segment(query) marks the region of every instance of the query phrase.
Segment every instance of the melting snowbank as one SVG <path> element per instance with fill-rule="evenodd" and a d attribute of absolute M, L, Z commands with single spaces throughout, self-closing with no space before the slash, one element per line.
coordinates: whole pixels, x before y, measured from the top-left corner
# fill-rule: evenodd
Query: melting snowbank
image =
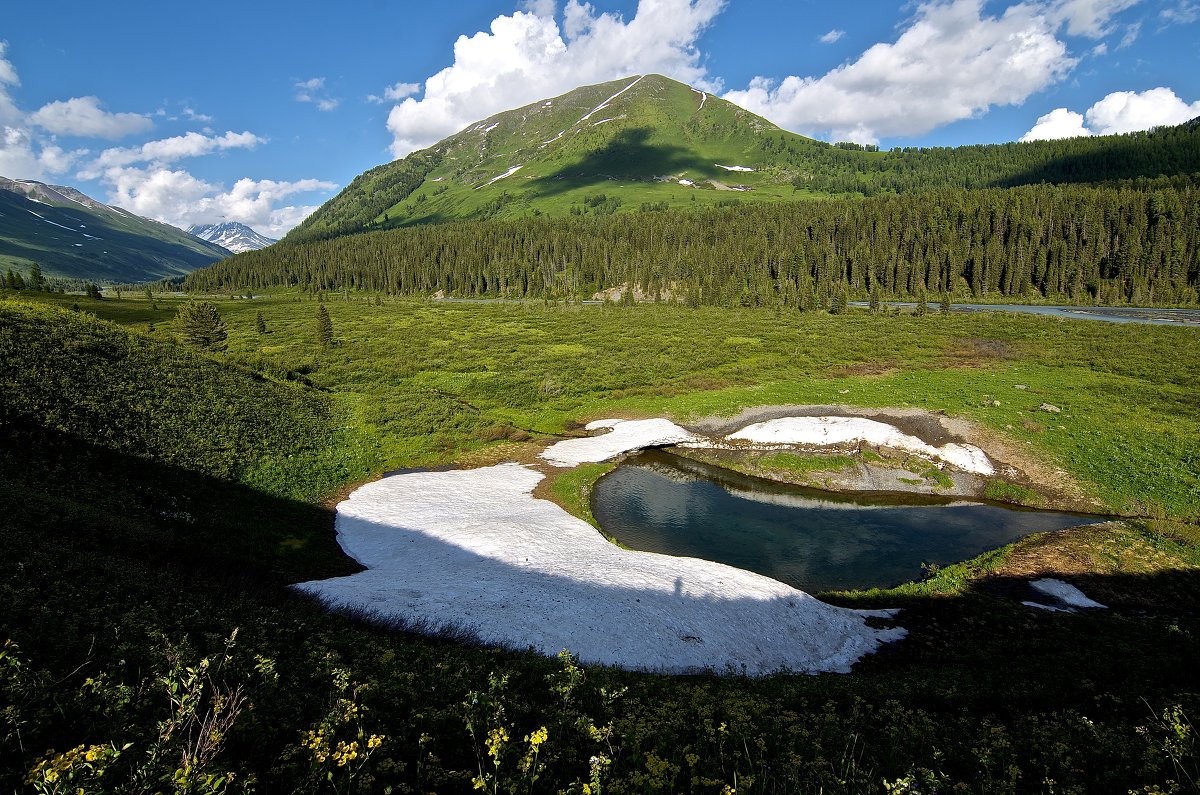
<path fill-rule="evenodd" d="M 923 456 L 939 459 L 965 471 L 990 476 L 995 470 L 984 452 L 974 445 L 950 443 L 935 447 L 914 436 L 904 433 L 891 424 L 859 417 L 825 416 L 821 417 L 785 417 L 752 424 L 726 436 L 729 440 L 778 445 L 834 446 L 861 442 L 908 451 Z"/>
<path fill-rule="evenodd" d="M 544 475 L 511 463 L 480 469 L 395 475 L 359 488 L 337 508 L 336 528 L 342 549 L 369 569 L 351 576 L 298 584 L 296 588 L 343 607 L 366 608 L 386 617 L 402 617 L 472 629 L 484 642 L 533 649 L 550 656 L 567 647 L 584 662 L 670 672 L 716 669 L 762 675 L 783 669 L 801 672 L 846 672 L 860 657 L 905 634 L 904 629 L 873 629 L 864 619 L 890 613 L 837 608 L 762 575 L 711 562 L 623 550 L 607 542 L 591 526 L 548 501 L 532 498 L 532 490 Z M 610 420 L 614 429 L 609 435 L 570 442 L 600 441 L 615 435 L 624 426 L 657 427 Z"/>
<path fill-rule="evenodd" d="M 1070 607 L 1079 608 L 1106 608 L 1106 606 L 1089 598 L 1077 587 L 1059 579 L 1049 578 L 1043 578 L 1029 582 L 1030 586 L 1037 591 L 1058 601 Z"/>
<path fill-rule="evenodd" d="M 609 433 L 593 437 L 563 440 L 552 445 L 541 453 L 541 457 L 554 466 L 571 467 L 584 463 L 604 461 L 626 452 L 650 447 L 687 442 L 700 443 L 701 439 L 667 419 L 633 420 L 607 419 L 591 422 L 584 427 L 590 431 L 610 428 Z"/>

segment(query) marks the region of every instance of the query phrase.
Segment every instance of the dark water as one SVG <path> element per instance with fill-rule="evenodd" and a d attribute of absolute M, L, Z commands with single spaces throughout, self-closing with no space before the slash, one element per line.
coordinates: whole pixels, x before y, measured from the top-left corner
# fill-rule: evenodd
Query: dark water
<path fill-rule="evenodd" d="M 627 461 L 596 484 L 591 509 L 603 529 L 633 549 L 706 559 L 761 573 L 806 591 L 893 586 L 922 576 L 922 563 L 947 564 L 966 560 L 1030 534 L 1093 522 L 1097 518 L 1074 514 L 1025 510 L 980 503 L 957 502 L 907 495 L 865 498 L 836 495 L 819 490 L 776 484 L 683 459 L 662 451 L 647 451 Z"/>

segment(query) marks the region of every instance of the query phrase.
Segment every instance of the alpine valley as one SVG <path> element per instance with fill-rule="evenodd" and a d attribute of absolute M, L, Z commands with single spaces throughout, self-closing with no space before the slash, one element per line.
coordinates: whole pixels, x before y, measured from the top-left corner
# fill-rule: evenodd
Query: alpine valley
<path fill-rule="evenodd" d="M 478 120 L 435 144 L 363 173 L 276 243 L 235 222 L 180 231 L 38 181 L 0 184 L 0 431 L 0 793 L 504 793 L 755 795 L 818 793 L 1191 793 L 1200 781 L 1200 122 L 1119 134 L 947 148 L 869 146 L 801 137 L 706 91 L 648 73 L 583 87 Z M 256 3 L 224 15 L 220 46 L 168 36 L 156 69 L 183 59 L 191 86 L 217 86 L 208 105 L 99 104 L 81 96 L 26 115 L 6 98 L 19 89 L 0 41 L 0 113 L 39 119 L 31 147 L 67 118 L 124 139 L 111 155 L 131 184 L 159 175 L 159 206 L 189 206 L 195 218 L 299 218 L 311 173 L 268 174 L 291 154 L 328 166 L 350 146 L 329 132 L 386 102 L 352 81 L 378 16 L 465 14 L 467 4 L 374 4 L 361 16 L 301 2 L 275 35 L 263 35 Z M 548 30 L 563 4 L 532 2 L 455 47 L 456 63 L 425 83 L 388 86 L 386 101 L 427 104 L 481 43 L 490 54 L 506 28 Z M 1051 38 L 1050 10 L 1130 9 L 1134 4 L 1024 1 L 984 27 L 1036 22 L 1022 46 Z M 137 49 L 104 45 L 110 56 L 162 51 L 144 20 L 187 30 L 189 9 L 167 2 L 136 21 L 99 7 L 141 36 Z M 986 3 L 903 3 L 927 34 L 937 14 L 953 15 L 956 52 L 976 41 L 960 33 Z M 12 50 L 37 44 L 81 73 L 57 27 L 43 22 Z M 265 109 L 271 129 L 216 135 L 241 108 Z M 431 33 L 414 22 L 387 75 L 415 74 L 409 51 Z M 571 2 L 565 15 L 620 33 L 637 27 Z M 638 10 L 697 13 L 723 2 L 640 0 Z M 133 134 L 149 128 L 186 133 L 136 145 Z M 339 46 L 329 31 L 349 17 L 352 46 Z M 788 4 L 759 3 L 770 25 Z M 237 197 L 221 187 L 248 172 Z M 1058 102 L 1066 81 L 1035 99 Z"/>
<path fill-rule="evenodd" d="M 178 277 L 229 256 L 230 250 L 191 235 L 171 225 L 137 216 L 118 207 L 105 205 L 70 187 L 0 177 L 0 265 L 25 273 L 35 262 L 46 276 L 106 283 L 135 283 Z"/>

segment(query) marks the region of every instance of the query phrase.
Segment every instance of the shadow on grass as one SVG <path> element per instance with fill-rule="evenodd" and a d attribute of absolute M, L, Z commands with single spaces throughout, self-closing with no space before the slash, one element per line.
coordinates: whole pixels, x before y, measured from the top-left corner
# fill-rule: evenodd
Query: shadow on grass
<path fill-rule="evenodd" d="M 528 182 L 526 186 L 539 196 L 551 196 L 560 194 L 576 188 L 595 184 L 598 177 L 647 179 L 691 169 L 708 171 L 712 165 L 699 160 L 684 147 L 650 141 L 653 129 L 637 127 L 622 129 L 603 147 L 590 151 L 579 160 L 549 175 Z"/>

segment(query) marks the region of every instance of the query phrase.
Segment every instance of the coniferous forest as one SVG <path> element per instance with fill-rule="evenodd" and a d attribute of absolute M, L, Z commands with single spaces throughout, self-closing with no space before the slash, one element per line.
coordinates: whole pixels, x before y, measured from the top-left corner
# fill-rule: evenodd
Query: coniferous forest
<path fill-rule="evenodd" d="M 1195 304 L 1200 273 L 1200 197 L 1190 178 L 1121 183 L 1111 187 L 1050 185 L 984 190 L 946 189 L 911 195 L 775 204 L 748 204 L 689 212 L 654 210 L 601 217 L 538 218 L 444 224 L 368 233 L 300 244 L 284 242 L 267 250 L 242 254 L 187 277 L 188 290 L 297 286 L 313 291 L 350 289 L 395 294 L 445 293 L 464 297 L 579 298 L 613 285 L 634 284 L 647 294 L 697 305 L 787 306 L 803 309 L 825 308 L 837 294 L 860 299 L 877 290 L 896 298 L 919 298 L 922 294 L 950 292 L 958 299 L 1019 302 L 1051 301 L 1086 304 Z"/>

